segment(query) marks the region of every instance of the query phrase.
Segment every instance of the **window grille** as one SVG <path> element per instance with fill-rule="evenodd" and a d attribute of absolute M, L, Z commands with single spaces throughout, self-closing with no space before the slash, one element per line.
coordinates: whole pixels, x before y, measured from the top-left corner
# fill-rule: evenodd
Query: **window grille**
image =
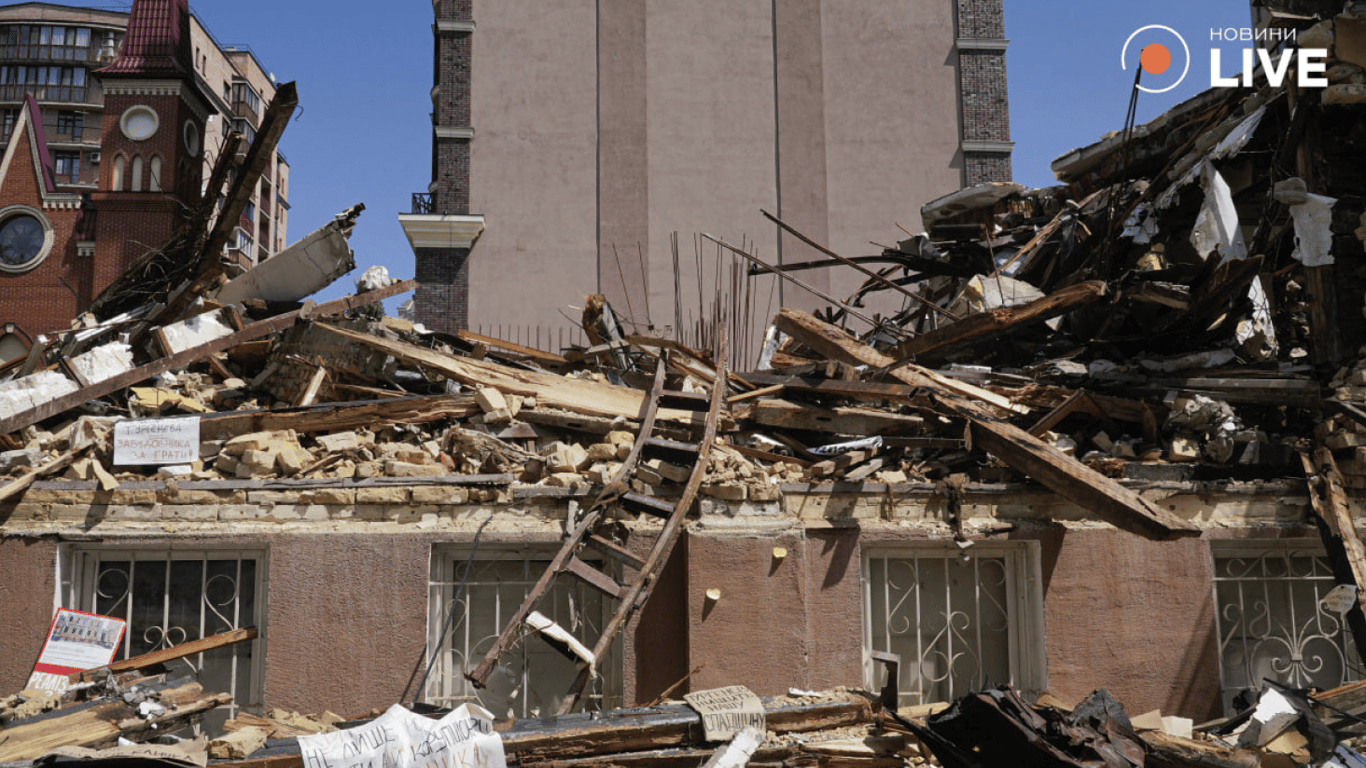
<path fill-rule="evenodd" d="M 1037 542 L 1002 543 L 981 542 L 965 550 L 939 544 L 871 547 L 865 550 L 864 577 L 865 649 L 900 654 L 898 689 L 901 706 L 952 700 L 988 686 L 1008 683 L 1027 693 L 1038 693 L 1045 687 L 1041 581 L 1038 570 Z M 885 668 L 870 661 L 865 666 L 866 685 L 876 690 L 884 684 Z"/>
<path fill-rule="evenodd" d="M 64 585 L 63 606 L 123 619 L 129 623 L 116 658 L 127 658 L 239 628 L 262 625 L 265 617 L 265 556 L 263 552 L 116 549 L 110 548 L 75 549 L 70 559 L 69 580 Z M 203 722 L 207 731 L 220 732 L 222 723 L 244 709 L 260 714 L 263 666 L 263 640 L 259 639 L 201 653 L 173 662 L 172 673 L 193 674 L 207 692 L 230 692 L 234 702 L 210 711 Z"/>
<path fill-rule="evenodd" d="M 1219 642 L 1221 684 L 1225 710 L 1233 712 L 1233 699 L 1244 690 L 1261 688 L 1266 678 L 1298 688 L 1329 689 L 1361 678 L 1361 663 L 1343 617 L 1327 608 L 1321 600 L 1336 586 L 1331 567 L 1316 541 L 1284 543 L 1215 542 L 1213 547 L 1216 620 Z"/>
<path fill-rule="evenodd" d="M 468 549 L 438 547 L 433 553 L 429 586 L 428 649 L 439 648 L 439 656 L 423 693 L 427 703 L 450 707 L 475 701 L 499 717 L 528 717 L 553 714 L 578 673 L 577 666 L 535 633 L 521 637 L 500 659 L 484 689 L 476 689 L 463 675 L 479 662 L 550 563 L 555 548 L 500 548 L 481 545 L 467 575 Z M 587 647 L 592 648 L 612 614 L 613 604 L 592 588 L 571 577 L 561 577 L 536 609 L 562 626 Z M 582 698 L 586 710 L 597 710 L 622 706 L 621 655 L 618 642 L 597 665 L 598 676 L 589 683 Z M 459 605 L 453 602 L 462 579 L 467 580 Z M 441 635 L 449 623 L 452 627 L 443 639 Z M 453 623 L 448 618 L 452 609 L 456 613 Z"/>

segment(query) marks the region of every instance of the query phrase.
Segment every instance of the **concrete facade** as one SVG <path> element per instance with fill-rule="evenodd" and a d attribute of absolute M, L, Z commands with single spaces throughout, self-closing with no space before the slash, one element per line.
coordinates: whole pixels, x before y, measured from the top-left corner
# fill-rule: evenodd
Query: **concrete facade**
<path fill-rule="evenodd" d="M 432 182 L 411 213 L 400 217 L 417 257 L 417 318 L 434 329 L 466 328 L 548 348 L 583 339 L 571 318 L 585 295 L 602 292 L 633 329 L 697 342 L 699 323 L 713 321 L 718 290 L 729 300 L 736 259 L 696 236 L 704 232 L 783 264 L 811 260 L 818 252 L 780 232 L 759 213 L 765 209 L 842 254 L 863 255 L 869 239 L 899 240 L 896 221 L 918 228 L 919 205 L 971 182 L 1009 179 L 1009 136 L 1001 0 L 940 0 L 936 2 L 824 0 L 558 3 L 553 9 L 522 2 L 477 4 L 446 0 L 436 3 Z M 750 288 L 758 318 L 781 304 L 807 308 L 825 303 L 793 286 L 757 277 Z M 839 297 L 853 293 L 860 276 L 816 270 L 802 278 Z M 733 317 L 736 332 L 763 333 Z"/>
<path fill-rule="evenodd" d="M 871 556 L 892 553 L 932 553 L 966 563 L 1007 550 L 1021 553 L 1027 566 L 1016 579 L 1018 656 L 1038 666 L 1015 685 L 1073 702 L 1104 686 L 1134 713 L 1156 709 L 1202 721 L 1222 714 L 1214 561 L 1221 545 L 1272 546 L 1285 541 L 1310 551 L 1317 546 L 1304 491 L 1287 482 L 1250 484 L 1216 491 L 1172 483 L 1136 485 L 1144 495 L 1201 526 L 1202 537 L 1169 542 L 1150 542 L 1093 521 L 1081 510 L 1031 486 L 969 485 L 963 498 L 964 531 L 973 546 L 961 551 L 944 519 L 946 501 L 929 486 L 784 484 L 778 501 L 734 503 L 705 499 L 667 565 L 651 600 L 623 633 L 622 702 L 644 703 L 697 669 L 679 692 L 742 683 L 761 695 L 838 686 L 881 686 L 881 672 L 867 663 Z M 110 493 L 73 481 L 39 482 L 17 502 L 0 506 L 0 587 L 10 630 L 0 637 L 0 686 L 18 691 L 30 670 L 58 595 L 67 594 L 71 548 L 129 547 L 152 553 L 207 549 L 264 552 L 261 631 L 252 655 L 264 658 L 261 706 L 355 714 L 412 698 L 425 663 L 426 636 L 434 620 L 428 595 L 429 563 L 442 546 L 470 547 L 482 523 L 481 547 L 539 547 L 550 558 L 574 505 L 586 503 L 589 489 L 439 484 L 417 479 L 378 486 L 336 481 L 266 487 L 252 481 L 126 483 Z M 646 552 L 658 526 L 628 521 L 628 549 Z"/>

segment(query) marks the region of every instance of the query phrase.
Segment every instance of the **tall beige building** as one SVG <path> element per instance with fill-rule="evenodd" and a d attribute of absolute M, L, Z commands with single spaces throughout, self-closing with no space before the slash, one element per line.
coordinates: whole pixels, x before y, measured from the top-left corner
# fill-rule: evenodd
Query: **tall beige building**
<path fill-rule="evenodd" d="M 718 268 L 718 247 L 696 236 L 703 232 L 751 250 L 767 261 L 799 263 L 816 253 L 760 216 L 764 209 L 849 256 L 877 251 L 869 240 L 898 240 L 897 222 L 917 229 L 920 204 L 967 184 L 1011 177 L 1002 0 L 697 0 L 689 2 L 581 0 L 554 3 L 435 0 L 432 183 L 401 219 L 417 259 L 419 320 L 436 329 L 470 328 L 549 348 L 575 337 L 573 320 L 585 294 L 604 293 L 631 325 L 665 335 L 690 330 L 711 311 L 718 287 L 731 291 L 730 256 Z M 767 277 L 753 283 L 747 297 L 759 316 L 785 305 L 811 305 L 813 296 Z M 855 290 L 857 277 L 817 269 L 803 274 L 815 287 L 841 297 Z"/>

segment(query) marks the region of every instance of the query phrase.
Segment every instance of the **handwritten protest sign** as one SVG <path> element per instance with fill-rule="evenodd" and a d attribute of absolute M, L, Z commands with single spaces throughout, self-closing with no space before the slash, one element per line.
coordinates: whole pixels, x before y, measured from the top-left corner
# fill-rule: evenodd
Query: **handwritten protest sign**
<path fill-rule="evenodd" d="M 383 715 L 366 725 L 337 732 L 297 737 L 305 768 L 507 768 L 501 738 L 494 730 L 491 713 L 477 706 L 464 704 L 439 720 L 433 721 L 394 704 Z"/>
<path fill-rule="evenodd" d="M 69 674 L 110 664 L 122 638 L 126 623 L 119 619 L 62 608 L 55 613 L 43 647 L 26 688 L 42 690 L 51 694 L 62 693 L 69 685 Z"/>
<path fill-rule="evenodd" d="M 708 741 L 729 741 L 740 731 L 747 727 L 754 727 L 760 734 L 765 731 L 765 711 L 759 698 L 744 686 L 730 686 L 721 688 L 685 694 L 684 700 L 701 715 L 704 728 L 704 738 Z"/>
<path fill-rule="evenodd" d="M 199 458 L 200 434 L 200 418 L 192 417 L 127 421 L 116 422 L 114 426 L 114 438 L 115 442 L 114 461 L 115 465 L 162 465 L 187 464 Z"/>

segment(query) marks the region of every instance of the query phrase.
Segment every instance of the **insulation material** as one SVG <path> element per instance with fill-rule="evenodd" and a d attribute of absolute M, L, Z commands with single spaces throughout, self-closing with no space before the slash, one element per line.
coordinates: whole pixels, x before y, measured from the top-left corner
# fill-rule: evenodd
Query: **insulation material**
<path fill-rule="evenodd" d="M 1335 262 L 1331 252 L 1332 244 L 1332 207 L 1338 201 L 1334 198 L 1313 194 L 1306 194 L 1304 203 L 1290 206 L 1290 211 L 1294 222 L 1296 246 L 1292 256 L 1309 268 L 1331 265 Z"/>
<path fill-rule="evenodd" d="M 339 219 L 319 229 L 272 257 L 232 280 L 219 291 L 216 298 L 221 304 L 237 304 L 250 299 L 280 302 L 299 301 L 326 287 L 355 267 L 354 257 L 347 238 L 350 226 Z"/>
<path fill-rule="evenodd" d="M 68 360 L 67 363 L 77 379 L 87 386 L 107 379 L 132 369 L 134 364 L 131 348 L 126 343 L 114 342 L 96 348 Z"/>
<path fill-rule="evenodd" d="M 226 311 L 220 310 L 193 316 L 182 321 L 165 326 L 162 330 L 162 337 L 165 341 L 167 354 L 173 354 L 196 347 L 213 340 L 233 333 L 235 329 L 228 321 Z"/>
<path fill-rule="evenodd" d="M 62 396 L 76 391 L 80 387 L 58 371 L 44 371 L 0 385 L 0 417 L 7 417 L 33 408 Z"/>
<path fill-rule="evenodd" d="M 1219 253 L 1218 263 L 1247 257 L 1247 251 L 1239 225 L 1236 209 L 1229 186 L 1219 172 L 1210 163 L 1204 162 L 1200 171 L 1201 185 L 1205 193 L 1205 201 L 1198 216 L 1190 238 L 1191 243 L 1202 257 L 1208 259 L 1211 254 Z"/>

